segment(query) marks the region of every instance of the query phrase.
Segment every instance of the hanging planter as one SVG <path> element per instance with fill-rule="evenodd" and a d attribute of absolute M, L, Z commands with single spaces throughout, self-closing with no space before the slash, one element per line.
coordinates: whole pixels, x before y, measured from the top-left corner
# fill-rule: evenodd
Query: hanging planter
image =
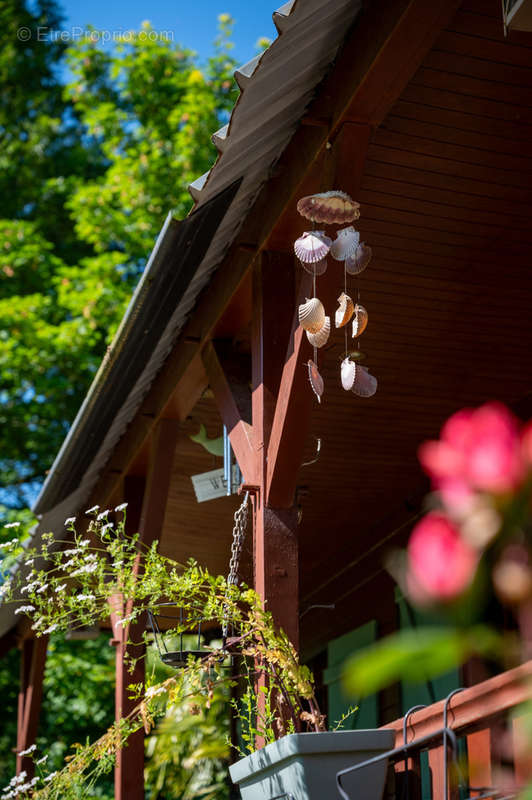
<path fill-rule="evenodd" d="M 186 667 L 191 657 L 198 660 L 207 657 L 212 654 L 211 650 L 202 647 L 202 624 L 205 620 L 198 618 L 192 620 L 186 619 L 182 609 L 177 609 L 175 605 L 171 603 L 159 604 L 158 608 L 165 607 L 174 608 L 178 612 L 175 616 L 168 614 L 154 613 L 151 609 L 147 611 L 148 618 L 160 659 L 165 664 L 176 669 L 182 669 Z M 160 619 L 172 620 L 174 628 L 179 628 L 178 639 L 179 648 L 168 650 L 167 639 L 161 630 L 158 621 Z M 184 647 L 184 636 L 188 636 L 192 633 L 197 639 L 197 645 L 195 649 L 188 649 Z M 171 636 L 173 642 L 175 637 Z"/>
<path fill-rule="evenodd" d="M 291 798 L 295 800 L 323 800 L 336 797 L 335 778 L 338 771 L 381 754 L 394 747 L 395 731 L 382 729 L 312 733 L 295 733 L 283 737 L 230 766 L 229 771 L 233 782 L 239 786 L 242 800 L 273 800 L 277 798 Z M 381 761 L 354 774 L 349 785 L 350 796 L 362 800 L 380 800 L 384 787 L 387 769 L 387 761 Z"/>

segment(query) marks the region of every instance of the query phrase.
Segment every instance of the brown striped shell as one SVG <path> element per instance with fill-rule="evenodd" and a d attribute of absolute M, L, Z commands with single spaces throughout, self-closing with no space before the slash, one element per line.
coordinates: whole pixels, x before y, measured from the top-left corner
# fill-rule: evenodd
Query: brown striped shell
<path fill-rule="evenodd" d="M 298 312 L 298 316 L 299 322 L 302 328 L 311 333 L 317 333 L 322 327 L 325 321 L 325 310 L 323 305 L 319 299 L 315 297 L 306 300 L 304 304 L 299 305 Z"/>
<path fill-rule="evenodd" d="M 360 205 L 344 192 L 336 190 L 329 191 L 301 198 L 297 204 L 297 210 L 304 217 L 318 223 L 335 224 L 341 224 L 353 221 L 359 218 L 360 214 Z"/>

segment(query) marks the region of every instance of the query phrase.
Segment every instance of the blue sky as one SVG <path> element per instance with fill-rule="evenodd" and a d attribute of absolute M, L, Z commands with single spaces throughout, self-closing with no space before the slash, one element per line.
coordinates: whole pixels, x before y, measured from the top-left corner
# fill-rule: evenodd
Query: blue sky
<path fill-rule="evenodd" d="M 236 22 L 234 33 L 235 47 L 233 53 L 240 64 L 255 56 L 257 39 L 263 35 L 273 39 L 276 34 L 272 21 L 272 13 L 284 0 L 149 0 L 93 0 L 89 3 L 79 0 L 59 0 L 65 12 L 65 29 L 90 24 L 99 30 L 123 30 L 138 29 L 143 20 L 149 20 L 155 30 L 173 31 L 174 41 L 198 52 L 202 60 L 211 53 L 213 41 L 216 35 L 218 13 L 229 12 Z"/>

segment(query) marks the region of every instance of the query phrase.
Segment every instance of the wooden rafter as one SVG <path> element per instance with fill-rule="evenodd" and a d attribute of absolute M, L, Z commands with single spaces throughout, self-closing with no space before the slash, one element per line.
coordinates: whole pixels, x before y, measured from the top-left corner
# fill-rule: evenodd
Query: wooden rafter
<path fill-rule="evenodd" d="M 245 482 L 253 483 L 256 476 L 256 456 L 252 429 L 249 421 L 251 409 L 251 394 L 249 388 L 249 377 L 246 382 L 245 375 L 238 375 L 227 360 L 228 354 L 224 355 L 221 347 L 211 341 L 205 347 L 203 351 L 203 361 L 210 385 L 222 420 L 228 431 L 231 445 L 243 475 Z"/>

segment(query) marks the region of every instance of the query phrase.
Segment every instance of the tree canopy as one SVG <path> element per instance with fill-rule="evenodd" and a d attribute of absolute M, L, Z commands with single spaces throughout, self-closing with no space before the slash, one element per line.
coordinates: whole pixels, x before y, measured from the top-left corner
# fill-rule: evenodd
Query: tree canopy
<path fill-rule="evenodd" d="M 186 185 L 211 166 L 216 154 L 209 138 L 214 130 L 225 122 L 235 99 L 234 62 L 230 54 L 231 17 L 220 14 L 220 32 L 213 56 L 202 66 L 194 53 L 155 33 L 148 24 L 107 51 L 96 36 L 69 43 L 37 41 L 35 34 L 25 43 L 18 40 L 15 32 L 22 24 L 34 32 L 39 24 L 57 28 L 62 18 L 54 0 L 37 0 L 30 12 L 23 0 L 7 0 L 0 12 L 8 44 L 0 55 L 0 79 L 6 90 L 0 102 L 0 353 L 0 499 L 5 509 L 26 507 L 46 474 L 114 333 L 168 211 L 182 218 L 192 205 Z M 71 76 L 67 87 L 60 80 L 67 63 Z"/>

